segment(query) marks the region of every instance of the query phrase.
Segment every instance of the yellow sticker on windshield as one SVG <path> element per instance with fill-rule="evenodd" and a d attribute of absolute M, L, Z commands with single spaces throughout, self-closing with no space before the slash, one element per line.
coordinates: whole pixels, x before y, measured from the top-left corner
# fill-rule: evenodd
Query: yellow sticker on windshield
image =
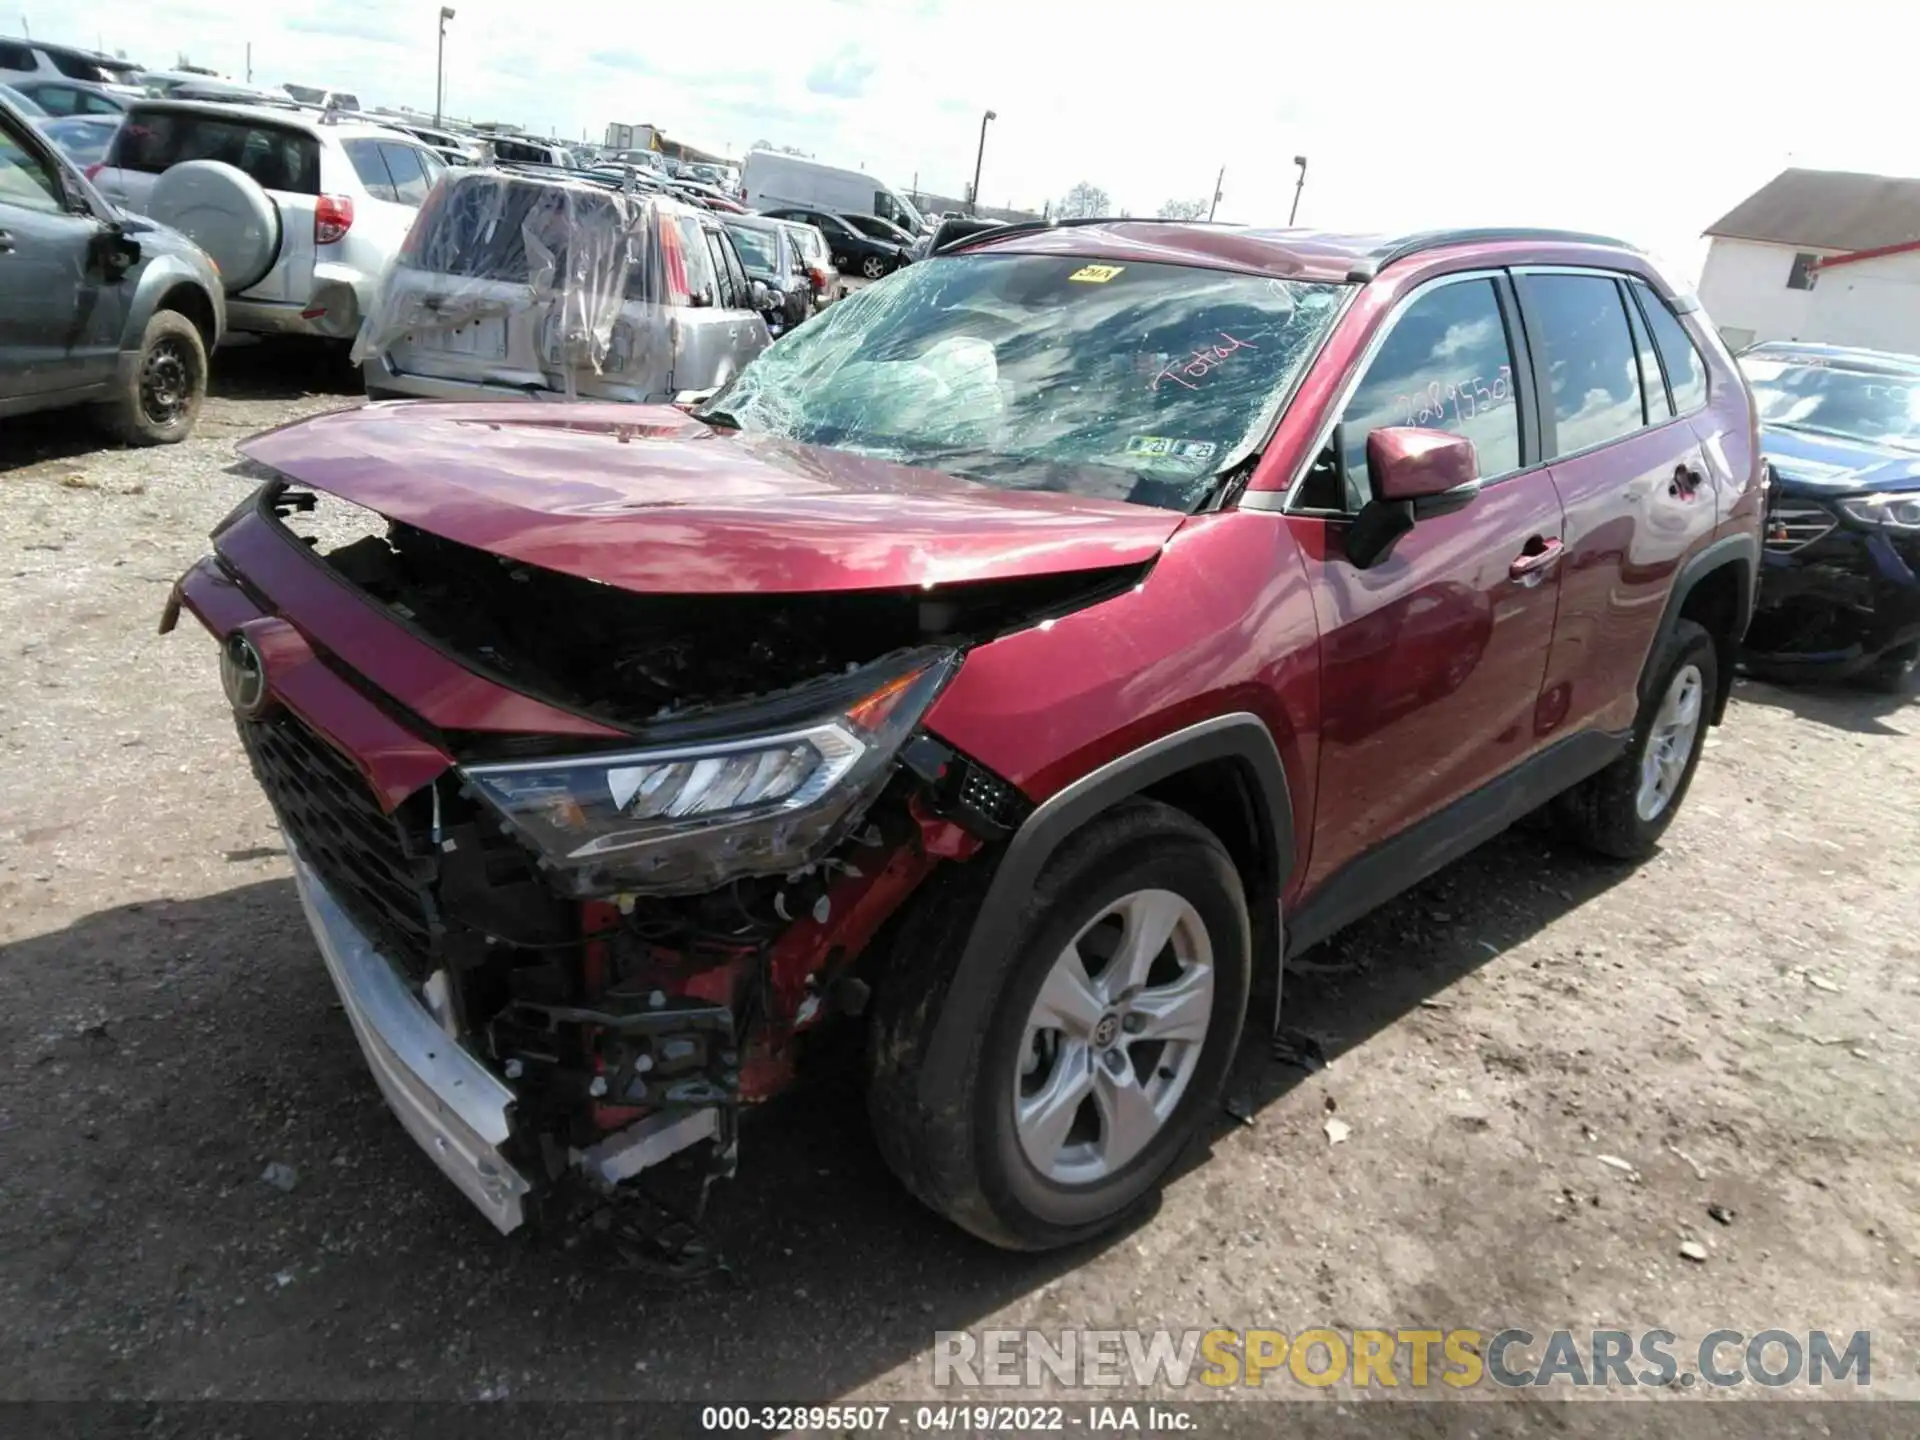
<path fill-rule="evenodd" d="M 1124 267 L 1092 264 L 1088 264 L 1067 277 L 1071 281 L 1094 283 L 1107 283 L 1123 272 Z"/>

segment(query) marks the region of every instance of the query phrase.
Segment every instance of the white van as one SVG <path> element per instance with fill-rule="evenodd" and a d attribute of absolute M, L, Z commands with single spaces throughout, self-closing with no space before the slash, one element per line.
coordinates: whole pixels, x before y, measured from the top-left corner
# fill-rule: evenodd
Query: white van
<path fill-rule="evenodd" d="M 843 169 L 801 157 L 765 150 L 754 150 L 747 155 L 741 179 L 741 199 L 749 208 L 761 211 L 785 207 L 807 208 L 842 214 L 875 215 L 915 234 L 928 228 L 927 223 L 905 196 L 875 176 L 862 171 Z"/>

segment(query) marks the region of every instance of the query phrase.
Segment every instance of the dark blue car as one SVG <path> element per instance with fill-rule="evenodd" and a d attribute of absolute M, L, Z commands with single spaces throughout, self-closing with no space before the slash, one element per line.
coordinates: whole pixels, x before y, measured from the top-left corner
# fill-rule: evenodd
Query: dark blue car
<path fill-rule="evenodd" d="M 1920 357 L 1797 342 L 1768 342 L 1745 350 L 1738 360 L 1754 393 L 1765 455 L 1772 473 L 1759 603 L 1746 639 L 1746 664 L 1756 674 L 1778 680 L 1855 678 L 1897 692 L 1905 687 L 1920 655 Z"/>

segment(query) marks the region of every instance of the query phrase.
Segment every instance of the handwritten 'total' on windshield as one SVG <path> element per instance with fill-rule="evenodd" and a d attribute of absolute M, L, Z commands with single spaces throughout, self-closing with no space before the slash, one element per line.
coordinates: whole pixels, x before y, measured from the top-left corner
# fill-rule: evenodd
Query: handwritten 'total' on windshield
<path fill-rule="evenodd" d="M 1234 353 L 1242 349 L 1255 350 L 1259 348 L 1222 331 L 1219 338 L 1222 343 L 1198 347 L 1190 356 L 1174 361 L 1154 376 L 1149 388 L 1156 392 L 1162 380 L 1167 380 L 1193 391 L 1201 388 L 1194 382 L 1209 374 Z"/>

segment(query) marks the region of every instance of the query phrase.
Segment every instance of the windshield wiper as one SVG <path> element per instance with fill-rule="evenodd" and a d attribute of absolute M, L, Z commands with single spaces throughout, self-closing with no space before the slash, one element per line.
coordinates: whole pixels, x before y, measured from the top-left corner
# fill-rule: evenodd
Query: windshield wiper
<path fill-rule="evenodd" d="M 1253 474 L 1258 457 L 1254 454 L 1240 464 L 1213 477 L 1189 507 L 1187 513 L 1191 515 L 1225 508 L 1236 501 Z"/>
<path fill-rule="evenodd" d="M 728 411 L 716 408 L 690 412 L 692 417 L 705 423 L 738 431 L 743 428 L 738 418 Z"/>

